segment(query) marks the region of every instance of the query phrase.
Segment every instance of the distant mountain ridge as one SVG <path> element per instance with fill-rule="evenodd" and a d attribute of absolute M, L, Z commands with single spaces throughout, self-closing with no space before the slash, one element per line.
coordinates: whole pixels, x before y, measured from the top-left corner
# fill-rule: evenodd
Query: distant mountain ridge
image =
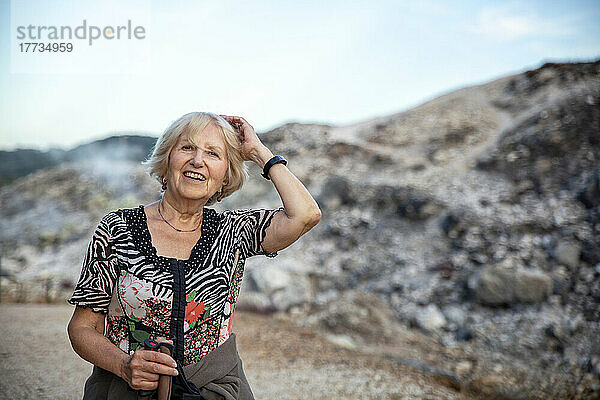
<path fill-rule="evenodd" d="M 55 149 L 44 151 L 32 149 L 19 149 L 12 151 L 0 151 L 0 187 L 10 183 L 15 179 L 24 176 L 41 169 L 55 167 L 65 162 L 80 161 L 109 157 L 117 161 L 142 161 L 148 157 L 156 141 L 156 137 L 141 135 L 116 135 L 81 145 L 69 150 Z"/>

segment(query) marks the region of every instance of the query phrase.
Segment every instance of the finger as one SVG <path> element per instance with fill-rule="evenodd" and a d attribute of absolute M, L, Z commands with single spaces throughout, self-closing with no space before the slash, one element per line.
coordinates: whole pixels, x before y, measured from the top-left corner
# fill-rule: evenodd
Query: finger
<path fill-rule="evenodd" d="M 158 352 L 152 352 L 152 360 L 149 360 L 143 364 L 141 370 L 153 374 L 160 374 L 164 375 L 177 376 L 178 372 L 176 368 L 176 363 L 174 359 L 166 354 Z"/>
<path fill-rule="evenodd" d="M 177 365 L 175 360 L 170 356 L 164 353 L 156 351 L 144 351 L 141 355 L 144 360 L 155 363 L 175 368 Z"/>
<path fill-rule="evenodd" d="M 166 375 L 177 376 L 178 374 L 177 369 L 160 363 L 154 362 L 148 362 L 143 365 L 142 370 L 144 372 L 152 374 Z"/>
<path fill-rule="evenodd" d="M 136 379 L 136 381 L 142 381 L 155 382 L 159 380 L 160 376 L 159 374 L 151 373 L 146 371 L 140 370 L 136 371 L 134 379 Z"/>
<path fill-rule="evenodd" d="M 253 129 L 254 129 L 252 125 L 247 121 L 244 118 L 240 117 L 239 118 L 239 119 L 242 124 L 242 125 L 246 125 Z"/>
<path fill-rule="evenodd" d="M 239 120 L 239 117 L 232 116 L 220 115 L 238 132 L 243 124 L 244 123 Z M 237 120 L 235 119 L 238 118 Z"/>
<path fill-rule="evenodd" d="M 227 122 L 232 123 L 237 123 L 236 118 L 235 116 L 221 115 Z"/>
<path fill-rule="evenodd" d="M 247 122 L 244 118 L 237 116 L 231 116 L 231 119 L 234 123 L 242 125 L 245 124 L 247 124 Z"/>
<path fill-rule="evenodd" d="M 232 116 L 232 121 L 236 124 L 241 125 L 238 127 L 242 132 L 243 130 L 244 125 L 245 125 L 253 130 L 254 130 L 253 126 L 248 123 L 243 117 L 236 116 Z"/>
<path fill-rule="evenodd" d="M 151 381 L 141 380 L 143 381 L 136 382 L 135 386 L 133 386 L 134 389 L 139 390 L 153 390 L 158 388 L 158 381 Z"/>

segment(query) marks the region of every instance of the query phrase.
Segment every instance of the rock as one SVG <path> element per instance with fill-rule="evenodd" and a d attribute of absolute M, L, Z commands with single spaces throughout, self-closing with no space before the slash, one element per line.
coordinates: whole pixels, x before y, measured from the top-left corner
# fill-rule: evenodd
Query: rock
<path fill-rule="evenodd" d="M 584 240 L 582 246 L 582 250 L 580 256 L 580 260 L 586 262 L 590 265 L 596 265 L 596 264 L 600 265 L 600 241 L 590 240 Z M 598 209 L 600 212 L 600 207 Z"/>
<path fill-rule="evenodd" d="M 462 386 L 462 383 L 459 377 L 455 374 L 449 371 L 444 370 L 437 367 L 414 360 L 391 355 L 389 357 L 400 363 L 424 372 L 443 385 L 456 390 L 460 390 Z"/>
<path fill-rule="evenodd" d="M 577 199 L 583 203 L 587 208 L 592 208 L 598 206 L 600 203 L 600 170 L 599 170 L 589 176 L 584 185 L 577 195 Z"/>
<path fill-rule="evenodd" d="M 261 313 L 270 313 L 276 311 L 268 297 L 262 293 L 254 291 L 250 291 L 242 290 L 238 299 L 235 305 L 236 309 L 244 310 Z"/>
<path fill-rule="evenodd" d="M 466 319 L 466 314 L 463 309 L 456 305 L 450 305 L 443 308 L 443 313 L 448 321 L 454 324 L 458 327 L 464 326 Z"/>
<path fill-rule="evenodd" d="M 313 298 L 313 303 L 317 305 L 324 305 L 329 302 L 332 301 L 340 296 L 338 290 L 331 288 L 328 289 L 319 291 L 315 294 L 314 300 Z"/>
<path fill-rule="evenodd" d="M 277 265 L 270 263 L 259 265 L 258 267 L 250 269 L 247 272 L 249 280 L 248 285 L 249 283 L 251 289 L 265 294 L 269 296 L 276 291 L 292 285 L 291 275 L 285 270 Z"/>
<path fill-rule="evenodd" d="M 600 377 L 600 357 L 592 357 L 590 361 L 591 363 L 591 372 L 597 376 L 599 379 Z"/>
<path fill-rule="evenodd" d="M 476 298 L 482 304 L 495 306 L 500 305 L 511 305 L 517 303 L 538 303 L 543 301 L 552 293 L 552 277 L 540 270 L 532 269 L 526 269 L 520 266 L 511 265 L 510 261 L 505 263 L 486 267 L 476 276 L 469 280 L 469 288 L 473 290 Z"/>
<path fill-rule="evenodd" d="M 398 319 L 407 325 L 412 327 L 416 327 L 417 325 L 416 319 L 418 314 L 420 313 L 420 307 L 415 304 L 414 302 L 410 301 L 406 302 L 406 301 L 398 300 Z"/>
<path fill-rule="evenodd" d="M 437 306 L 433 304 L 429 304 L 418 313 L 416 317 L 416 321 L 418 326 L 422 329 L 428 332 L 433 332 L 437 331 L 442 328 L 446 325 L 446 319 Z"/>
<path fill-rule="evenodd" d="M 573 269 L 577 267 L 579 264 L 580 255 L 581 251 L 581 245 L 577 242 L 562 240 L 557 243 L 556 249 L 555 247 L 554 252 L 554 256 L 559 263 L 567 266 Z"/>
<path fill-rule="evenodd" d="M 581 314 L 577 314 L 571 318 L 567 316 L 563 317 L 561 321 L 561 327 L 563 332 L 568 335 L 571 336 L 579 330 L 583 324 L 583 318 Z"/>
<path fill-rule="evenodd" d="M 9 301 L 13 301 L 24 300 L 21 293 L 23 288 L 19 284 L 14 277 L 8 277 L 0 275 L 0 295 L 4 302 Z"/>
<path fill-rule="evenodd" d="M 16 260 L 20 265 L 22 269 L 26 267 L 34 264 L 37 262 L 39 255 L 38 249 L 28 244 L 24 244 L 17 247 L 12 255 L 13 260 Z"/>
<path fill-rule="evenodd" d="M 466 360 L 459 362 L 455 367 L 455 371 L 458 376 L 464 376 L 470 373 L 472 369 L 473 366 L 471 362 L 467 360 Z"/>
<path fill-rule="evenodd" d="M 356 349 L 357 346 L 354 340 L 349 335 L 339 334 L 328 334 L 325 336 L 327 340 L 336 345 L 343 348 L 350 349 Z"/>
<path fill-rule="evenodd" d="M 370 204 L 374 204 L 376 208 L 380 210 L 389 209 L 394 209 L 398 216 L 412 220 L 424 220 L 437 214 L 441 208 L 430 195 L 413 187 L 395 187 L 387 185 L 375 186 L 375 192 L 372 199 L 368 199 Z"/>
<path fill-rule="evenodd" d="M 467 391 L 481 399 L 510 400 L 523 400 L 532 398 L 530 393 L 522 390 L 519 386 L 508 384 L 506 379 L 507 378 L 496 372 L 473 379 L 466 384 Z"/>
<path fill-rule="evenodd" d="M 0 276 L 13 277 L 18 274 L 22 268 L 17 261 L 11 258 L 3 257 L 0 260 Z"/>
<path fill-rule="evenodd" d="M 552 293 L 552 278 L 544 272 L 540 270 L 528 270 L 524 269 L 517 272 L 515 286 L 515 297 L 517 301 L 528 303 L 538 303 L 543 301 Z"/>
<path fill-rule="evenodd" d="M 278 264 L 263 264 L 248 270 L 248 284 L 250 290 L 264 294 L 270 301 L 270 306 L 277 310 L 286 311 L 295 306 L 309 303 L 312 298 L 312 294 L 310 282 L 304 274 L 300 273 L 290 272 L 288 268 L 283 268 L 283 266 Z"/>
<path fill-rule="evenodd" d="M 473 338 L 473 333 L 471 329 L 464 327 L 459 327 L 456 332 L 455 335 L 455 340 L 460 342 L 464 342 L 471 341 Z"/>
<path fill-rule="evenodd" d="M 459 225 L 460 220 L 460 216 L 455 214 L 451 212 L 450 212 L 445 215 L 439 219 L 439 225 L 442 230 L 446 235 L 450 236 L 451 231 L 456 227 Z"/>
<path fill-rule="evenodd" d="M 558 326 L 554 324 L 549 324 L 544 327 L 544 333 L 547 339 L 547 346 L 554 351 L 561 353 L 564 352 L 565 345 L 564 340 L 565 334 L 562 327 Z"/>
<path fill-rule="evenodd" d="M 334 209 L 342 205 L 351 205 L 355 203 L 354 197 L 352 195 L 352 187 L 350 181 L 344 177 L 338 176 L 330 176 L 322 186 L 322 190 L 318 198 L 318 203 L 327 209 Z"/>
<path fill-rule="evenodd" d="M 564 296 L 568 293 L 570 286 L 570 276 L 569 272 L 566 267 L 562 266 L 557 267 L 552 273 L 553 285 L 553 293 L 559 295 Z"/>
<path fill-rule="evenodd" d="M 288 311 L 291 307 L 310 303 L 312 297 L 310 281 L 305 276 L 299 275 L 292 276 L 293 284 L 287 286 L 271 294 L 271 301 L 276 310 Z"/>
<path fill-rule="evenodd" d="M 393 312 L 388 305 L 381 301 L 377 296 L 363 292 L 351 290 L 346 292 L 339 298 L 328 303 L 325 308 L 308 317 L 304 323 L 310 326 L 321 328 L 338 335 L 359 335 L 368 342 L 386 342 L 395 338 L 399 331 L 399 325 Z"/>

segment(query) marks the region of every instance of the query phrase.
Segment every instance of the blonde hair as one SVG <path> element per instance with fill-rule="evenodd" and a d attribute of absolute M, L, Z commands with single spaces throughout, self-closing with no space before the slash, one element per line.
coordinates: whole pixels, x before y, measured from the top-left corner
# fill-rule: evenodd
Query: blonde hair
<path fill-rule="evenodd" d="M 197 132 L 202 132 L 211 122 L 222 131 L 228 157 L 227 184 L 223 186 L 222 198 L 229 196 L 242 187 L 248 176 L 247 167 L 244 162 L 241 152 L 241 145 L 238 139 L 238 135 L 227 121 L 219 115 L 209 112 L 192 112 L 184 115 L 172 123 L 158 139 L 149 158 L 142 163 L 148 166 L 147 173 L 156 178 L 162 186 L 168 170 L 170 152 L 182 135 L 190 136 Z M 211 205 L 216 202 L 219 192 L 217 192 L 207 201 L 206 205 Z"/>

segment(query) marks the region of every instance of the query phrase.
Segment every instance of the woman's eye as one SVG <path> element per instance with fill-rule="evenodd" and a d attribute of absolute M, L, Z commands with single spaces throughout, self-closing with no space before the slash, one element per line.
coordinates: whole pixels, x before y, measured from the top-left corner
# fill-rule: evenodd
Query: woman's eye
<path fill-rule="evenodd" d="M 183 145 L 182 148 L 184 150 L 191 150 L 192 148 L 192 146 L 190 145 Z"/>
<path fill-rule="evenodd" d="M 210 155 L 218 157 L 219 156 L 218 153 L 217 153 L 213 151 L 209 151 L 209 153 Z"/>

